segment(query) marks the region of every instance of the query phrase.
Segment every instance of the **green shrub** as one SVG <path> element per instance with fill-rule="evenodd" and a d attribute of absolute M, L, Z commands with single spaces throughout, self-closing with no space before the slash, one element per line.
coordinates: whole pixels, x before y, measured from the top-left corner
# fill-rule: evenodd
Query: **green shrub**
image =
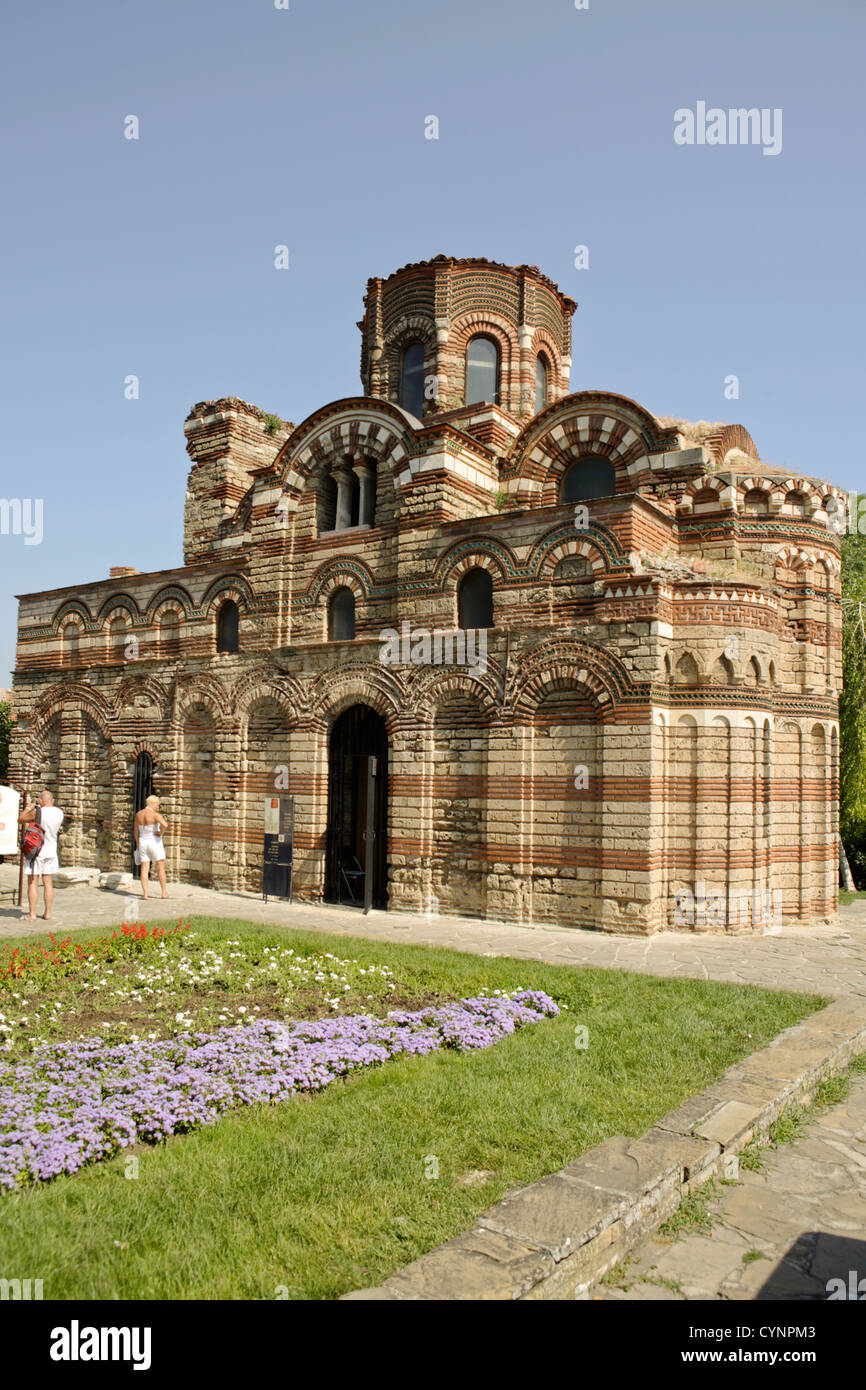
<path fill-rule="evenodd" d="M 0 705 L 0 783 L 7 784 L 9 771 L 9 755 L 10 739 L 14 721 L 10 704 L 3 701 Z"/>

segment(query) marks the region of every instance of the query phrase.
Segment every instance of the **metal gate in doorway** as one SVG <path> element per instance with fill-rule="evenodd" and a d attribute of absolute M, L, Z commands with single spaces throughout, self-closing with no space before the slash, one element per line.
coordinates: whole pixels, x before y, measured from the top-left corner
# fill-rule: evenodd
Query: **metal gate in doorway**
<path fill-rule="evenodd" d="M 364 907 L 387 907 L 387 777 L 388 743 L 384 720 L 368 706 L 356 705 L 345 711 L 336 721 L 331 731 L 329 750 L 329 780 L 326 876 L 326 901 Z"/>

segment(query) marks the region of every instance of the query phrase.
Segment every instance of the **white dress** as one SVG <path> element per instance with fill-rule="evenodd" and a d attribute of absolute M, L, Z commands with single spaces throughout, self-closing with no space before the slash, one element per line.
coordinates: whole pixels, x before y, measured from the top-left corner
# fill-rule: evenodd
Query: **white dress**
<path fill-rule="evenodd" d="M 157 862 L 165 860 L 165 851 L 158 822 L 150 824 L 141 824 L 139 828 L 139 837 L 138 846 L 141 863 L 148 862 Z"/>

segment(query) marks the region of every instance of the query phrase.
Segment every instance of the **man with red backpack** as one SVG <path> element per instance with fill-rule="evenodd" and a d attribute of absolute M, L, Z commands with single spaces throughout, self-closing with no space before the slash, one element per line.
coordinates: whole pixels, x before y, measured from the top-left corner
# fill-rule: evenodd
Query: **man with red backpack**
<path fill-rule="evenodd" d="M 43 791 L 39 798 L 39 804 L 25 807 L 18 817 L 19 823 L 26 826 L 22 841 L 22 853 L 25 858 L 25 870 L 28 876 L 28 892 L 29 914 L 26 920 L 36 921 L 38 900 L 38 878 L 42 880 L 44 894 L 45 920 L 51 920 L 51 910 L 54 896 L 53 875 L 59 868 L 57 852 L 57 835 L 64 818 L 63 811 L 54 806 L 54 797 L 49 791 Z"/>

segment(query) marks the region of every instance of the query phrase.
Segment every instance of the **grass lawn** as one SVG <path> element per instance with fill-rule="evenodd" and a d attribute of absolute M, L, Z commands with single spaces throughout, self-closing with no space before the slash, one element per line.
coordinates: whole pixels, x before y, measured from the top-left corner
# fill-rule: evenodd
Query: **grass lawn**
<path fill-rule="evenodd" d="M 853 902 L 862 901 L 866 901 L 866 891 L 854 891 L 840 890 L 839 895 L 839 899 L 840 905 L 845 905 Z"/>
<path fill-rule="evenodd" d="M 376 1282 L 463 1229 L 508 1190 L 547 1175 L 612 1134 L 639 1135 L 660 1116 L 825 1001 L 749 987 L 473 956 L 456 952 L 324 936 L 231 920 L 192 918 L 192 937 L 176 937 L 155 955 L 146 949 L 29 980 L 2 979 L 0 1003 L 15 1057 L 25 1057 L 34 1040 L 108 1033 L 110 1038 L 167 1037 L 183 1028 L 233 1024 L 257 1004 L 262 1018 L 312 1017 L 364 1011 L 378 1014 L 497 990 L 538 989 L 550 994 L 564 1011 L 481 1051 L 398 1058 L 281 1104 L 248 1106 L 225 1115 L 218 1123 L 152 1146 L 141 1145 L 75 1174 L 0 1195 L 0 1268 L 6 1277 L 42 1278 L 45 1299 L 323 1299 Z M 588 1047 L 575 1047 L 577 1025 L 588 1029 Z M 90 940 L 93 931 L 73 935 L 73 942 Z"/>

